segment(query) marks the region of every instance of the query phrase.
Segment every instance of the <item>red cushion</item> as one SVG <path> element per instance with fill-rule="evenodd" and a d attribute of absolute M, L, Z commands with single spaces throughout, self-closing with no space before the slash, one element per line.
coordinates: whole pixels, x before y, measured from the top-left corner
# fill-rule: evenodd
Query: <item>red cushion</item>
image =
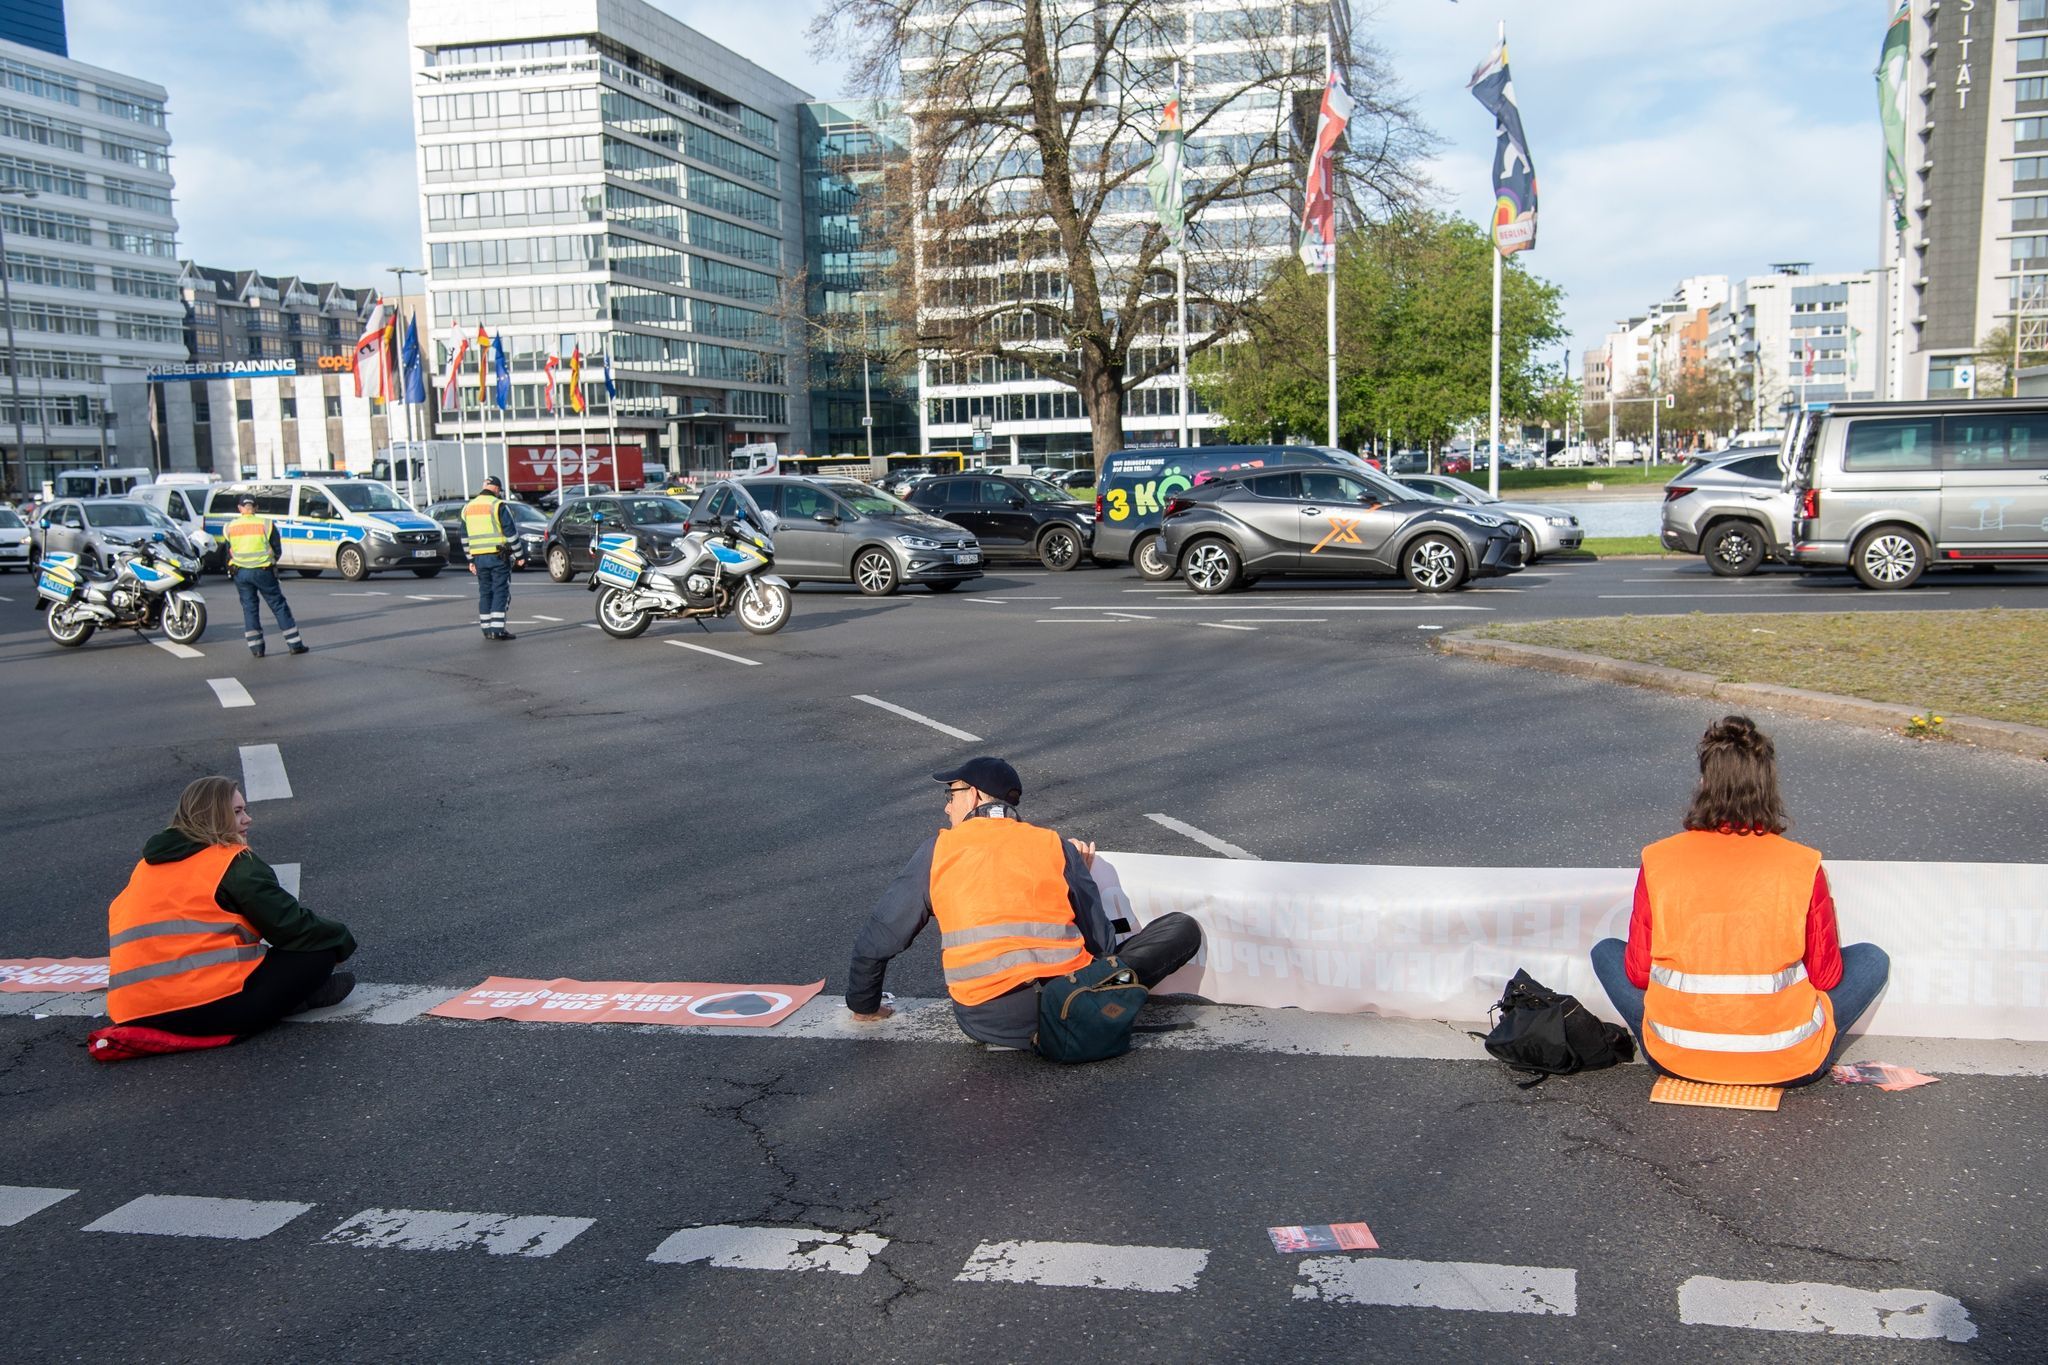
<path fill-rule="evenodd" d="M 235 1035 L 189 1036 L 137 1025 L 113 1025 L 88 1034 L 88 1050 L 95 1061 L 107 1063 L 165 1054 L 222 1047 L 235 1042 Z"/>

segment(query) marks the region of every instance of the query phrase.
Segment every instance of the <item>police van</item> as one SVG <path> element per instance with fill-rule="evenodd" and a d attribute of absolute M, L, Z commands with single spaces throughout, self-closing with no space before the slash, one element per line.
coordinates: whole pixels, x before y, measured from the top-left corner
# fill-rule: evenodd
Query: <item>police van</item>
<path fill-rule="evenodd" d="M 448 561 L 445 538 L 439 524 L 415 510 L 386 484 L 326 472 L 318 476 L 238 481 L 214 486 L 209 490 L 204 516 L 206 531 L 219 538 L 238 513 L 237 503 L 245 495 L 255 498 L 255 514 L 278 525 L 280 548 L 279 565 L 311 578 L 330 568 L 354 582 L 372 573 L 405 569 L 424 579 L 439 574 Z"/>

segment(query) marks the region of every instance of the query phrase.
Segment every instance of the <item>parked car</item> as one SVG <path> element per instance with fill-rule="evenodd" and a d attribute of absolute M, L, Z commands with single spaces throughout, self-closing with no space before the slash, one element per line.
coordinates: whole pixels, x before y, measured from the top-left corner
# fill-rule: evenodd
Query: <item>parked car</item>
<path fill-rule="evenodd" d="M 587 498 L 570 498 L 547 524 L 542 536 L 541 550 L 550 578 L 559 583 L 572 582 L 578 572 L 595 567 L 594 539 L 601 534 L 620 531 L 640 538 L 653 558 L 663 558 L 687 532 L 691 509 L 677 499 L 659 495 L 635 494 L 596 494 Z"/>
<path fill-rule="evenodd" d="M 1094 489 L 1097 482 L 1097 471 L 1093 468 L 1067 470 L 1054 476 L 1051 481 L 1061 488 L 1071 493 Z"/>
<path fill-rule="evenodd" d="M 123 547 L 142 542 L 160 541 L 183 556 L 198 559 L 197 549 L 178 526 L 153 508 L 126 497 L 56 498 L 42 508 L 31 527 L 31 563 L 50 553 L 76 553 L 87 570 L 98 570 L 110 564 Z"/>
<path fill-rule="evenodd" d="M 1237 472 L 1172 495 L 1164 511 L 1164 549 L 1192 590 L 1206 595 L 1227 592 L 1272 573 L 1404 578 L 1420 592 L 1437 593 L 1459 589 L 1474 578 L 1510 573 L 1521 568 L 1520 526 L 1505 517 L 1425 499 L 1378 473 L 1307 465 Z"/>
<path fill-rule="evenodd" d="M 538 568 L 544 565 L 547 531 L 551 518 L 535 506 L 509 498 L 504 504 L 513 518 L 519 543 L 515 551 L 515 566 L 521 568 Z M 446 538 L 448 559 L 451 564 L 465 564 L 468 558 L 465 546 L 466 532 L 462 512 L 470 499 L 445 499 L 430 505 L 426 511 L 441 527 Z"/>
<path fill-rule="evenodd" d="M 1776 452 L 1747 450 L 1688 466 L 1665 486 L 1660 539 L 1665 547 L 1688 554 L 1702 554 L 1709 569 L 1718 576 L 1739 577 L 1753 573 L 1765 560 L 1779 557 L 1778 546 L 1790 544 L 1792 496 L 1781 488 L 1783 475 Z"/>
<path fill-rule="evenodd" d="M 961 474 L 928 479 L 912 490 L 909 505 L 970 531 L 988 556 L 1035 558 L 1048 569 L 1061 572 L 1076 567 L 1088 556 L 1097 518 L 1093 508 L 1042 478 Z"/>
<path fill-rule="evenodd" d="M 1172 577 L 1175 563 L 1162 552 L 1161 509 L 1170 495 L 1233 472 L 1304 463 L 1320 463 L 1364 470 L 1365 462 L 1340 449 L 1312 446 L 1264 445 L 1218 445 L 1201 447 L 1125 449 L 1110 456 L 1103 464 L 1096 499 L 1096 529 L 1092 552 L 1099 563 L 1130 563 L 1147 579 L 1157 581 Z"/>
<path fill-rule="evenodd" d="M 609 483 L 593 482 L 586 485 L 579 483 L 569 483 L 558 489 L 550 489 L 543 492 L 535 502 L 544 512 L 553 513 L 566 501 L 602 494 L 611 494 L 617 491 Z"/>
<path fill-rule="evenodd" d="M 1389 460 L 1390 472 L 1398 476 L 1414 473 L 1427 473 L 1429 464 L 1429 457 L 1426 451 L 1419 450 L 1395 451 Z"/>
<path fill-rule="evenodd" d="M 0 506 L 0 572 L 10 571 L 15 568 L 27 568 L 30 556 L 30 534 L 27 523 L 11 508 Z"/>
<path fill-rule="evenodd" d="M 943 593 L 982 575 L 983 549 L 972 532 L 855 479 L 838 477 L 753 476 L 710 486 L 691 515 L 694 529 L 711 529 L 736 514 L 772 516 L 776 572 L 793 585 L 800 582 L 853 583 L 863 595 L 886 596 L 908 583 Z"/>
<path fill-rule="evenodd" d="M 1460 479 L 1425 474 L 1406 476 L 1399 482 L 1430 498 L 1511 518 L 1522 527 L 1522 562 L 1526 567 L 1547 554 L 1579 549 L 1583 541 L 1583 533 L 1576 515 L 1564 507 L 1505 501 Z"/>
<path fill-rule="evenodd" d="M 1802 566 L 1847 566 L 1866 588 L 1889 590 L 1911 587 L 1932 565 L 1967 566 L 2048 562 L 2048 399 L 1979 400 L 1971 401 L 1836 403 L 1802 414 L 1789 442 L 1790 466 L 1784 485 L 1794 500 L 1785 557 Z"/>
<path fill-rule="evenodd" d="M 180 528 L 198 554 L 202 568 L 225 573 L 227 552 L 224 540 L 217 540 L 205 530 L 205 512 L 211 483 L 159 482 L 137 486 L 127 496 L 155 508 Z"/>

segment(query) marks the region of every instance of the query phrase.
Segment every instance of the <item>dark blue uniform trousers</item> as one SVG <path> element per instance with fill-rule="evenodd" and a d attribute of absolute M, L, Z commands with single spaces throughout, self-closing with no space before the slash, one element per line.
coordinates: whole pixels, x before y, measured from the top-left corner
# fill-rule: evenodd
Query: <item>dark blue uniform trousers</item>
<path fill-rule="evenodd" d="M 234 570 L 234 579 L 243 614 L 246 640 L 251 651 L 260 653 L 265 645 L 258 600 L 268 604 L 288 646 L 296 648 L 301 645 L 301 637 L 291 610 L 283 594 L 274 570 L 270 568 L 254 569 L 243 568 Z"/>
<path fill-rule="evenodd" d="M 505 631 L 511 584 L 511 563 L 509 554 L 485 554 L 473 557 L 479 596 L 479 625 L 483 633 L 487 635 Z"/>

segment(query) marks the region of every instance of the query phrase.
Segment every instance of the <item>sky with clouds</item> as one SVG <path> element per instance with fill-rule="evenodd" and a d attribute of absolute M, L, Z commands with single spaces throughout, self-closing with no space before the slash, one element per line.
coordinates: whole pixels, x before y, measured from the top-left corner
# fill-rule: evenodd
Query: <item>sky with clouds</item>
<path fill-rule="evenodd" d="M 1593 348 L 1615 320 L 1641 312 L 1689 274 L 1762 274 L 1774 261 L 1809 260 L 1817 271 L 1874 265 L 1880 224 L 1880 147 L 1872 72 L 1891 0 L 1354 0 L 1355 30 L 1379 46 L 1387 70 L 1443 144 L 1431 168 L 1443 208 L 1484 218 L 1494 129 L 1464 84 L 1506 22 L 1515 84 L 1540 182 L 1539 247 L 1522 261 L 1563 288 L 1575 349 Z M 421 263 L 402 0 L 67 0 L 72 56 L 168 87 L 182 254 L 208 264 L 382 286 L 389 266 Z M 651 0 L 658 7 L 822 98 L 841 93 L 843 61 L 810 53 L 799 36 L 820 0 Z"/>

